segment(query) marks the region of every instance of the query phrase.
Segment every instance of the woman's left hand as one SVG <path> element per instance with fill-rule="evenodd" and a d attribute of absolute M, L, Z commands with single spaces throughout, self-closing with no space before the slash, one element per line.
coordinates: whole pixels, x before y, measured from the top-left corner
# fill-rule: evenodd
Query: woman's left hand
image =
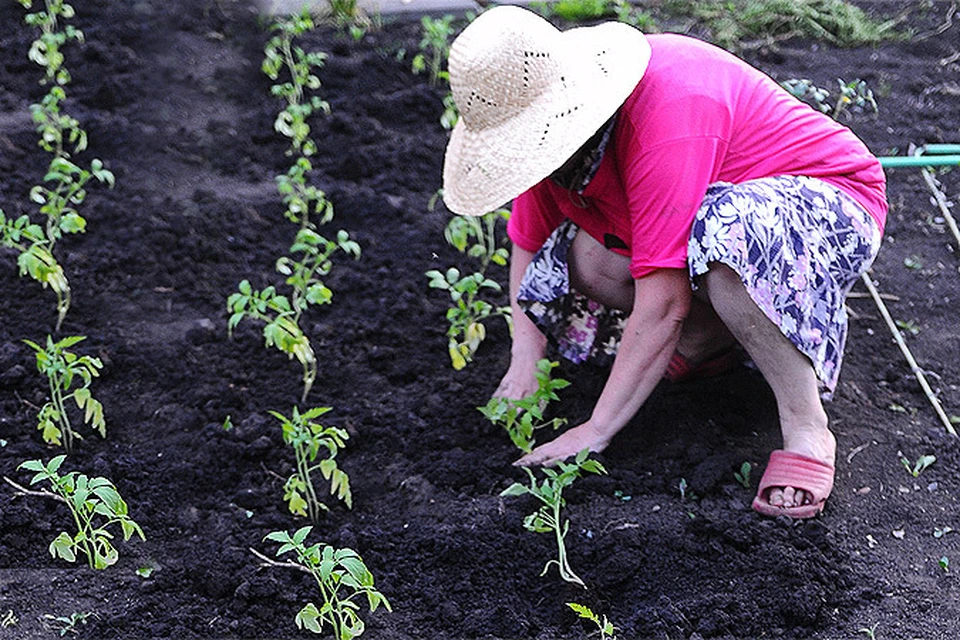
<path fill-rule="evenodd" d="M 592 452 L 600 452 L 607 446 L 612 438 L 613 434 L 603 432 L 595 428 L 591 422 L 587 422 L 567 431 L 552 441 L 538 447 L 515 462 L 514 466 L 552 466 L 561 461 L 574 456 L 584 449 L 588 449 Z"/>

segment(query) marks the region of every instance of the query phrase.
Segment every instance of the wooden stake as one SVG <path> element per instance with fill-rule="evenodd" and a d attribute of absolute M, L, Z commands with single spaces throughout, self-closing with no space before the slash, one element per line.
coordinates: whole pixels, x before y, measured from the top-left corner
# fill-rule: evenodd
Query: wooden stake
<path fill-rule="evenodd" d="M 867 274 L 863 274 L 862 279 L 875 302 L 900 349 L 921 386 L 924 392 L 949 434 L 956 436 L 957 433 L 929 384 L 922 370 L 917 363 L 905 342 L 900 331 L 889 312 L 879 293 Z"/>

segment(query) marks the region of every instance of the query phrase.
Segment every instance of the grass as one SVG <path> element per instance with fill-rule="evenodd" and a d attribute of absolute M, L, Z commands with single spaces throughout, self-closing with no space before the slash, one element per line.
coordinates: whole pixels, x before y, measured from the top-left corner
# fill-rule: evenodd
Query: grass
<path fill-rule="evenodd" d="M 736 50 L 746 42 L 804 37 L 820 39 L 841 47 L 863 46 L 898 37 L 895 31 L 896 20 L 877 21 L 868 16 L 863 10 L 843 0 L 715 0 L 707 2 L 691 0 L 668 0 L 664 7 L 674 13 L 694 17 L 709 33 L 711 40 L 727 49 Z"/>

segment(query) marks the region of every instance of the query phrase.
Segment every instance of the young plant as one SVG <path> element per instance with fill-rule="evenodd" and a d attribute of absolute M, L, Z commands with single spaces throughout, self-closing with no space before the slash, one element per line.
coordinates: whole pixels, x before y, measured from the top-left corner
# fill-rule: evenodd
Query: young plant
<path fill-rule="evenodd" d="M 360 246 L 348 237 L 345 231 L 340 231 L 336 242 L 327 240 L 311 228 L 301 228 L 288 256 L 282 256 L 276 263 L 276 270 L 286 277 L 285 283 L 291 287 L 291 296 L 279 293 L 273 284 L 256 291 L 248 280 L 241 281 L 236 292 L 227 297 L 227 307 L 229 312 L 228 329 L 230 334 L 245 317 L 264 322 L 263 333 L 266 348 L 273 347 L 299 361 L 303 371 L 302 377 L 303 385 L 302 400 L 306 400 L 318 373 L 317 357 L 310 341 L 301 327 L 301 317 L 309 306 L 331 303 L 333 293 L 322 280 L 332 269 L 331 255 L 339 250 L 359 257 Z"/>
<path fill-rule="evenodd" d="M 347 31 L 354 40 L 359 40 L 370 26 L 371 22 L 367 16 L 360 8 L 357 0 L 327 0 L 326 20 L 331 23 L 340 31 Z"/>
<path fill-rule="evenodd" d="M 556 429 L 565 424 L 567 420 L 557 417 L 544 422 L 543 414 L 549 403 L 560 399 L 555 391 L 568 387 L 570 382 L 563 379 L 551 379 L 551 370 L 559 364 L 544 358 L 537 363 L 537 371 L 538 389 L 532 394 L 520 400 L 510 400 L 503 398 L 491 398 L 486 405 L 478 409 L 489 421 L 504 428 L 515 445 L 525 453 L 530 453 L 535 443 L 534 434 L 536 430 L 548 427 Z"/>
<path fill-rule="evenodd" d="M 577 613 L 580 618 L 588 620 L 595 624 L 601 640 L 613 640 L 615 637 L 615 628 L 605 615 L 601 618 L 591 610 L 588 606 L 573 602 L 566 602 L 567 606 Z"/>
<path fill-rule="evenodd" d="M 79 634 L 78 625 L 87 625 L 89 618 L 100 618 L 95 612 L 81 612 L 77 611 L 72 613 L 68 616 L 56 616 L 52 614 L 44 614 L 44 626 L 58 632 L 61 637 L 70 634 Z"/>
<path fill-rule="evenodd" d="M 25 22 L 39 30 L 39 37 L 32 43 L 28 58 L 45 69 L 45 75 L 41 83 L 52 85 L 40 102 L 29 106 L 39 138 L 39 146 L 53 156 L 42 182 L 30 190 L 30 200 L 37 205 L 45 220 L 44 224 L 33 224 L 27 215 L 8 220 L 0 210 L 0 246 L 17 251 L 20 275 L 28 275 L 45 287 L 50 287 L 57 296 L 58 330 L 71 304 L 71 292 L 68 280 L 54 253 L 55 246 L 64 234 L 83 233 L 87 223 L 77 208 L 85 201 L 87 184 L 92 178 L 113 187 L 114 177 L 99 159 L 92 159 L 88 170 L 70 160 L 72 154 L 81 153 L 87 146 L 87 135 L 77 120 L 63 111 L 62 104 L 66 98 L 65 86 L 72 80 L 64 64 L 62 47 L 70 40 L 83 41 L 83 33 L 69 24 L 60 28 L 59 22 L 75 16 L 73 7 L 62 0 L 45 0 L 44 10 L 26 15 Z M 32 0 L 17 0 L 26 9 L 32 8 Z"/>
<path fill-rule="evenodd" d="M 336 640 L 350 640 L 364 633 L 365 625 L 359 614 L 360 604 L 356 601 L 365 597 L 371 614 L 382 604 L 388 611 L 392 610 L 387 598 L 374 587 L 374 577 L 356 551 L 348 548 L 339 549 L 318 543 L 307 546 L 304 542 L 312 529 L 309 525 L 296 531 L 292 536 L 284 530 L 269 533 L 264 539 L 280 543 L 276 556 L 294 553 L 295 563 L 278 563 L 254 551 L 257 556 L 271 565 L 289 566 L 310 574 L 317 584 L 322 600 L 320 607 L 310 601 L 300 610 L 295 619 L 297 627 L 319 634 L 329 625 Z"/>
<path fill-rule="evenodd" d="M 907 471 L 912 477 L 916 478 L 927 468 L 936 462 L 936 456 L 932 455 L 924 455 L 919 457 L 915 463 L 913 463 L 900 452 L 899 457 L 901 463 Z"/>
<path fill-rule="evenodd" d="M 90 567 L 94 569 L 104 569 L 116 563 L 119 554 L 113 544 L 114 535 L 108 530 L 119 524 L 125 542 L 135 534 L 145 541 L 143 530 L 128 514 L 128 506 L 109 479 L 101 477 L 90 478 L 77 472 L 60 475 L 59 470 L 66 456 L 60 455 L 55 457 L 45 466 L 41 460 L 25 461 L 18 468 L 36 472 L 29 485 L 34 485 L 46 481 L 51 485 L 52 493 L 44 491 L 43 494 L 52 496 L 67 504 L 71 512 L 77 531 L 73 535 L 63 530 L 48 547 L 51 555 L 73 563 L 79 555 L 85 556 Z"/>
<path fill-rule="evenodd" d="M 317 111 L 329 112 L 329 105 L 318 96 L 307 97 L 306 92 L 319 89 L 321 82 L 313 70 L 322 66 L 326 57 L 323 52 L 308 52 L 294 43 L 298 37 L 313 30 L 315 24 L 308 8 L 304 7 L 301 13 L 278 19 L 271 27 L 275 33 L 269 40 L 264 50 L 265 57 L 261 65 L 262 71 L 275 83 L 271 88 L 272 95 L 285 99 L 286 106 L 276 117 L 274 126 L 277 131 L 291 140 L 289 155 L 297 153 L 309 156 L 316 152 L 316 144 L 309 138 L 310 128 L 306 120 Z M 285 70 L 290 78 L 282 82 L 280 77 Z"/>
<path fill-rule="evenodd" d="M 867 86 L 865 81 L 858 79 L 848 82 L 838 79 L 839 91 L 835 101 L 832 105 L 830 90 L 816 86 L 809 79 L 790 79 L 781 83 L 781 86 L 794 96 L 824 113 L 828 113 L 833 119 L 838 120 L 843 115 L 849 117 L 851 112 L 862 112 L 869 109 L 874 113 L 878 113 L 878 108 L 872 92 Z"/>
<path fill-rule="evenodd" d="M 324 427 L 315 420 L 332 409 L 324 407 L 310 409 L 302 414 L 295 406 L 289 418 L 278 412 L 269 412 L 281 422 L 284 442 L 294 449 L 297 471 L 285 482 L 284 491 L 290 512 L 296 515 L 309 516 L 312 522 L 317 523 L 321 512 L 330 510 L 318 497 L 313 482 L 313 472 L 319 470 L 325 480 L 330 481 L 330 492 L 352 509 L 352 497 L 348 474 L 339 468 L 336 459 L 338 452 L 343 449 L 349 436 L 344 430 L 334 427 Z M 326 450 L 326 457 L 317 462 L 320 450 Z"/>
<path fill-rule="evenodd" d="M 481 294 L 488 291 L 502 292 L 501 284 L 485 275 L 491 264 L 506 266 L 509 255 L 507 249 L 498 245 L 496 234 L 497 221 L 509 219 L 509 212 L 501 209 L 478 217 L 456 216 L 451 219 L 445 230 L 445 237 L 448 243 L 459 251 L 479 261 L 479 267 L 473 273 L 464 275 L 457 267 L 451 267 L 444 272 L 433 270 L 426 272 L 430 287 L 447 291 L 453 304 L 446 314 L 450 326 L 447 332 L 449 353 L 453 368 L 460 371 L 470 361 L 487 334 L 483 322 L 490 317 L 503 316 L 510 326 L 511 319 L 509 306 L 497 307 L 482 298 Z"/>
<path fill-rule="evenodd" d="M 500 493 L 501 496 L 518 496 L 528 494 L 536 498 L 542 504 L 538 510 L 525 517 L 524 526 L 528 531 L 539 533 L 553 533 L 556 540 L 558 557 L 547 562 L 541 574 L 545 575 L 552 565 L 556 565 L 563 580 L 586 588 L 585 584 L 573 571 L 568 563 L 565 541 L 569 528 L 569 520 L 564 519 L 561 512 L 566 503 L 562 492 L 584 473 L 606 474 L 605 468 L 597 461 L 588 458 L 590 450 L 584 449 L 576 457 L 573 463 L 559 462 L 556 468 L 543 468 L 545 479 L 539 483 L 533 472 L 527 466 L 523 469 L 529 476 L 529 486 L 516 482 Z"/>
<path fill-rule="evenodd" d="M 876 640 L 876 630 L 880 623 L 878 622 L 869 627 L 865 627 L 858 629 L 858 633 L 865 634 L 868 640 Z"/>
<path fill-rule="evenodd" d="M 749 489 L 751 485 L 751 476 L 752 466 L 749 462 L 745 461 L 741 465 L 738 471 L 734 471 L 734 476 L 737 482 L 746 489 Z"/>
<path fill-rule="evenodd" d="M 100 359 L 90 356 L 81 356 L 66 350 L 86 338 L 80 336 L 68 336 L 56 342 L 48 335 L 45 348 L 29 340 L 23 341 L 35 351 L 38 370 L 47 376 L 51 398 L 38 412 L 38 428 L 47 444 L 63 445 L 67 452 L 71 452 L 75 441 L 83 437 L 72 428 L 68 407 L 71 401 L 83 412 L 83 422 L 94 428 L 102 437 L 106 437 L 106 427 L 102 404 L 93 397 L 89 388 L 93 379 L 98 376 L 103 365 Z"/>
<path fill-rule="evenodd" d="M 454 15 L 446 15 L 436 19 L 426 15 L 421 18 L 422 32 L 422 37 L 419 44 L 420 52 L 415 55 L 412 61 L 412 73 L 419 74 L 428 69 L 430 84 L 435 86 L 442 81 L 448 81 L 448 74 L 444 69 L 444 65 L 448 59 L 453 31 Z"/>

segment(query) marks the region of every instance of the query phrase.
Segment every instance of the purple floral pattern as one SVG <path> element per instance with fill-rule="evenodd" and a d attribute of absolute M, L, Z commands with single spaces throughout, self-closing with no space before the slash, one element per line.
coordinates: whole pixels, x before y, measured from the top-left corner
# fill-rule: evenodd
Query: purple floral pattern
<path fill-rule="evenodd" d="M 694 221 L 688 247 L 688 265 L 693 283 L 709 269 L 711 263 L 723 263 L 738 273 L 750 296 L 764 313 L 798 349 L 811 360 L 820 382 L 822 395 L 829 399 L 836 386 L 841 366 L 848 324 L 845 300 L 851 288 L 872 263 L 880 247 L 881 233 L 874 220 L 852 198 L 833 186 L 817 179 L 793 176 L 779 176 L 736 184 L 718 183 L 710 186 Z"/>
<path fill-rule="evenodd" d="M 570 288 L 567 254 L 579 227 L 568 219 L 552 234 L 534 257 L 523 278 L 518 293 L 518 301 L 524 310 L 557 349 L 560 355 L 577 364 L 589 361 L 602 365 L 612 364 L 627 315 L 619 310 L 610 309 Z"/>
<path fill-rule="evenodd" d="M 687 252 L 692 288 L 713 262 L 726 264 L 739 274 L 751 298 L 792 343 L 811 360 L 822 386 L 823 397 L 829 398 L 836 386 L 847 332 L 846 296 L 861 274 L 868 269 L 880 248 L 881 234 L 874 220 L 850 196 L 822 181 L 804 177 L 782 176 L 750 181 L 736 185 L 721 182 L 710 186 L 693 224 Z M 577 363 L 611 364 L 615 356 L 627 316 L 623 311 L 609 309 L 570 288 L 567 254 L 579 228 L 568 219 L 550 236 L 527 269 L 518 292 L 518 302 L 563 357 Z"/>

